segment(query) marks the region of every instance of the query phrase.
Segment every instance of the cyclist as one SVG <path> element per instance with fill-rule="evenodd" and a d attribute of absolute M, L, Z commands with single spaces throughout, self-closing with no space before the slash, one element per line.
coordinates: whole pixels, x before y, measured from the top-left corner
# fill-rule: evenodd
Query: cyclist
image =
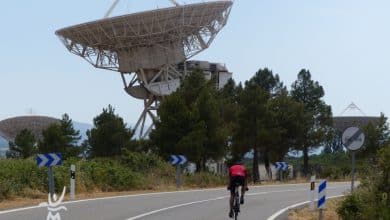
<path fill-rule="evenodd" d="M 248 190 L 247 183 L 247 171 L 245 167 L 241 162 L 242 161 L 238 161 L 232 165 L 229 169 L 229 181 L 228 190 L 230 190 L 230 201 L 229 205 L 230 205 L 229 217 L 232 218 L 233 216 L 233 208 L 232 210 L 233 204 L 235 187 L 235 183 L 238 183 L 241 187 L 241 193 L 240 204 L 244 204 L 244 195 L 246 190 Z"/>

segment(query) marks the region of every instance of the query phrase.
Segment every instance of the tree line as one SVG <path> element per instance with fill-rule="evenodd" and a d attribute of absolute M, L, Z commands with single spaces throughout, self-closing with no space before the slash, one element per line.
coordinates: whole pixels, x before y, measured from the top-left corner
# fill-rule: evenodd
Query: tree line
<path fill-rule="evenodd" d="M 302 150 L 304 157 L 304 173 L 307 173 L 309 152 L 324 143 L 332 125 L 332 115 L 331 108 L 323 99 L 325 94 L 323 88 L 318 82 L 313 80 L 309 71 L 304 69 L 299 72 L 297 79 L 292 85 L 290 90 L 283 84 L 278 75 L 266 68 L 260 70 L 250 79 L 241 84 L 237 84 L 231 79 L 223 89 L 217 91 L 214 80 L 206 81 L 201 71 L 195 71 L 185 78 L 177 91 L 163 100 L 158 110 L 159 120 L 150 135 L 151 146 L 161 155 L 166 156 L 170 154 L 184 154 L 202 170 L 205 169 L 206 162 L 210 160 L 218 160 L 224 157 L 228 160 L 233 161 L 240 159 L 248 152 L 253 152 L 253 179 L 256 183 L 261 179 L 257 168 L 260 160 L 264 162 L 269 175 L 270 173 L 270 163 L 276 161 L 282 161 L 287 152 L 294 150 Z"/>
<path fill-rule="evenodd" d="M 254 182 L 260 181 L 260 174 L 257 168 L 260 162 L 264 162 L 268 175 L 271 175 L 270 168 L 272 162 L 283 161 L 288 152 L 299 151 L 303 153 L 303 172 L 306 176 L 309 172 L 309 153 L 321 146 L 325 146 L 325 151 L 329 153 L 343 149 L 339 138 L 340 134 L 332 126 L 332 113 L 331 108 L 324 100 L 325 91 L 318 81 L 313 80 L 309 70 L 303 69 L 298 73 L 297 78 L 289 88 L 282 82 L 278 74 L 274 74 L 271 70 L 266 68 L 258 70 L 249 80 L 238 84 L 232 79 L 221 89 L 216 88 L 216 79 L 206 80 L 202 71 L 194 71 L 183 79 L 180 88 L 172 94 L 162 99 L 158 111 L 159 119 L 154 122 L 155 126 L 146 140 L 141 140 L 134 137 L 134 130 L 127 126 L 123 119 L 115 113 L 115 109 L 110 105 L 93 119 L 93 128 L 87 131 L 87 139 L 80 144 L 80 133 L 74 129 L 72 121 L 65 113 L 59 123 L 50 126 L 42 132 L 42 140 L 36 140 L 31 131 L 25 130 L 21 131 L 10 145 L 10 149 L 7 153 L 7 157 L 12 158 L 19 157 L 26 158 L 36 153 L 60 152 L 66 157 L 82 156 L 86 158 L 101 157 L 115 157 L 129 151 L 140 151 L 157 154 L 163 158 L 167 158 L 172 154 L 182 154 L 187 156 L 189 160 L 195 163 L 199 171 L 206 171 L 206 164 L 210 161 L 217 161 L 224 158 L 229 162 L 240 160 L 249 152 L 253 156 L 252 163 L 252 172 Z M 381 126 L 373 126 L 366 128 L 372 139 L 368 138 L 368 145 L 377 145 L 381 137 L 379 132 L 388 131 L 386 120 L 382 114 L 382 121 Z"/>
<path fill-rule="evenodd" d="M 42 131 L 42 139 L 37 139 L 30 130 L 24 129 L 18 133 L 14 140 L 9 142 L 9 149 L 6 154 L 7 158 L 27 158 L 39 153 L 48 153 L 57 152 L 61 153 L 64 159 L 71 157 L 82 157 L 86 158 L 103 157 L 112 157 L 121 155 L 126 150 L 136 151 L 140 141 L 133 140 L 133 130 L 126 125 L 121 117 L 115 113 L 115 109 L 111 105 L 103 109 L 101 113 L 93 119 L 93 128 L 87 131 L 87 139 L 80 143 L 81 136 L 79 131 L 75 130 L 72 119 L 66 114 L 63 115 L 61 120 L 57 123 L 52 124 Z"/>

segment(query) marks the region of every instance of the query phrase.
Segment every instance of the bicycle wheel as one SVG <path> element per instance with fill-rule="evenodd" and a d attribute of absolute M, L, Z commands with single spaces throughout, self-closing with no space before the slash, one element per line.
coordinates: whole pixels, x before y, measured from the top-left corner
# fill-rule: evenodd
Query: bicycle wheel
<path fill-rule="evenodd" d="M 239 197 L 238 187 L 236 187 L 235 192 L 234 201 L 233 205 L 234 203 L 234 216 L 235 220 L 239 219 L 238 218 L 238 213 L 240 212 L 240 208 Z"/>

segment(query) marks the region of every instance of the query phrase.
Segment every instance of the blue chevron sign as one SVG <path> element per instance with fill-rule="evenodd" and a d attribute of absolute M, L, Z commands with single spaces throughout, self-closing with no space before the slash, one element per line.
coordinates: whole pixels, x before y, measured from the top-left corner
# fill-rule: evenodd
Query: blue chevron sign
<path fill-rule="evenodd" d="M 326 180 L 322 180 L 319 186 L 318 191 L 318 207 L 319 209 L 323 209 L 325 208 L 326 198 L 326 182 L 327 184 Z"/>
<path fill-rule="evenodd" d="M 275 163 L 274 165 L 277 170 L 282 170 L 284 171 L 288 169 L 288 163 L 284 162 L 275 162 Z"/>
<path fill-rule="evenodd" d="M 187 158 L 185 156 L 181 155 L 171 155 L 170 158 L 170 163 L 173 165 L 182 165 L 186 163 L 187 162 Z"/>
<path fill-rule="evenodd" d="M 40 167 L 50 167 L 60 165 L 62 164 L 62 157 L 60 153 L 50 153 L 46 154 L 38 154 L 36 158 L 37 165 Z"/>

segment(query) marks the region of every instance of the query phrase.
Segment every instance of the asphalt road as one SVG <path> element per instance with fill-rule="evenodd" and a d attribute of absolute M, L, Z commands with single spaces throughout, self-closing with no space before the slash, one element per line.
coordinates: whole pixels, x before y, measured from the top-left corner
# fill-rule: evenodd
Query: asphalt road
<path fill-rule="evenodd" d="M 61 220 L 133 220 L 137 219 L 150 220 L 228 220 L 228 191 L 225 189 L 212 189 L 210 190 L 199 190 L 183 192 L 177 192 L 161 193 L 137 195 L 71 202 L 64 202 L 62 205 L 66 207 L 68 211 L 60 211 Z M 265 220 L 276 212 L 288 206 L 308 200 L 309 196 L 309 184 L 295 184 L 293 185 L 280 185 L 253 187 L 247 192 L 245 203 L 241 208 L 240 219 Z M 47 207 L 35 207 L 8 212 L 6 211 L 0 212 L 0 220 L 46 220 L 48 213 Z M 349 190 L 350 183 L 328 183 L 327 190 L 327 196 L 333 196 L 340 195 Z"/>

